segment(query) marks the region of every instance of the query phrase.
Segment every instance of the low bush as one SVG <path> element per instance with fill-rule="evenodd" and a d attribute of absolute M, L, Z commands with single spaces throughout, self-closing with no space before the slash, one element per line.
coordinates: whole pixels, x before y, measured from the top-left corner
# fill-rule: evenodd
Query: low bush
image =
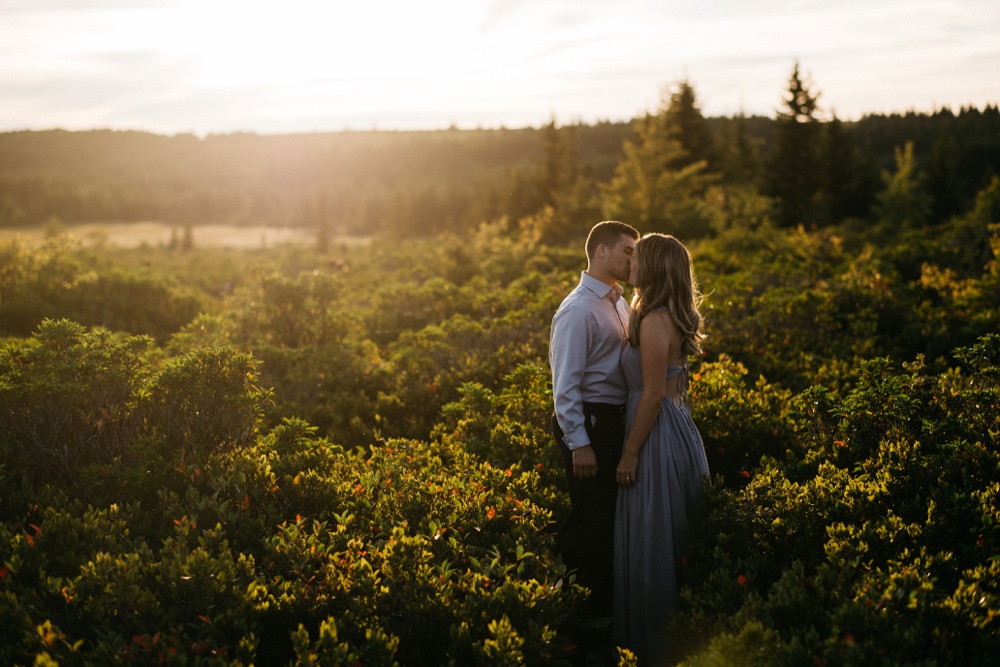
<path fill-rule="evenodd" d="M 967 368 L 928 376 L 918 363 L 901 372 L 884 359 L 863 364 L 857 386 L 844 399 L 826 398 L 814 413 L 816 422 L 810 429 L 801 410 L 794 427 L 808 442 L 786 461 L 768 459 L 743 489 L 719 487 L 710 492 L 708 519 L 699 529 L 685 574 L 687 610 L 676 620 L 676 633 L 689 640 L 690 664 L 725 664 L 750 658 L 763 664 L 990 664 L 1000 645 L 1000 568 L 1000 450 L 997 445 L 1000 387 L 996 370 L 1000 364 L 1000 337 L 992 335 L 957 353 Z"/>
<path fill-rule="evenodd" d="M 544 478 L 550 442 L 516 419 L 536 419 L 536 399 L 546 395 L 540 368 L 515 372 L 488 416 L 454 405 L 448 412 L 460 423 L 503 417 L 516 437 L 502 451 L 524 450 L 518 461 L 491 462 L 453 436 L 433 445 L 415 440 L 388 440 L 367 448 L 333 445 L 302 420 L 287 419 L 268 433 L 258 431 L 261 407 L 268 395 L 255 384 L 254 359 L 225 347 L 206 348 L 160 363 L 151 360 L 146 339 L 116 337 L 65 322 L 46 322 L 31 341 L 7 347 L 0 382 L 19 409 L 5 413 L 4 485 L 15 490 L 4 510 L 0 577 L 1 663 L 17 665 L 39 655 L 66 665 L 125 662 L 180 664 L 320 664 L 329 659 L 365 660 L 367 664 L 494 664 L 498 662 L 551 663 L 560 656 L 555 627 L 584 593 L 554 555 L 552 537 L 554 491 Z M 91 405 L 108 406 L 131 426 L 130 437 L 102 440 L 103 426 L 76 438 Z M 51 442 L 66 442 L 74 456 L 58 469 L 29 456 Z M 49 402 L 30 400 L 45 395 L 42 379 L 62 382 L 68 390 Z M 83 379 L 98 386 L 121 387 L 111 403 L 105 394 L 89 395 Z M 27 439 L 48 423 L 59 426 L 47 441 Z"/>

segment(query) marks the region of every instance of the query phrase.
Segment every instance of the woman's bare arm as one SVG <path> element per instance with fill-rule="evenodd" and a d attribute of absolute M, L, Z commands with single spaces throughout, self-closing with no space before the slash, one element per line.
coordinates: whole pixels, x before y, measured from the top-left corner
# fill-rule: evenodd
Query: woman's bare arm
<path fill-rule="evenodd" d="M 678 357 L 680 348 L 680 331 L 667 312 L 655 310 L 644 317 L 639 329 L 641 367 L 643 387 L 633 422 L 630 426 L 619 464 L 616 470 L 616 480 L 620 485 L 630 486 L 636 482 L 636 471 L 639 453 L 658 417 L 663 399 L 668 395 L 666 375 L 670 362 Z"/>

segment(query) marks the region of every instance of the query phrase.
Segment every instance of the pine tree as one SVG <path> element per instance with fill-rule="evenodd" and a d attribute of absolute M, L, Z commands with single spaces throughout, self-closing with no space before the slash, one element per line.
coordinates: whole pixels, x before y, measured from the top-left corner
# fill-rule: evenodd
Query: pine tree
<path fill-rule="evenodd" d="M 815 223 L 814 204 L 822 181 L 820 155 L 821 126 L 818 120 L 818 94 L 812 93 L 800 73 L 799 66 L 796 62 L 788 83 L 788 94 L 784 101 L 785 109 L 777 114 L 774 147 L 769 164 L 768 177 L 768 192 L 779 200 L 779 223 L 785 226 Z"/>
<path fill-rule="evenodd" d="M 590 167 L 580 166 L 577 150 L 577 126 L 558 126 L 554 119 L 539 129 L 540 153 L 531 163 L 511 170 L 509 174 L 508 198 L 502 211 L 511 218 L 532 227 L 540 240 L 547 242 L 560 242 L 586 233 L 601 212 L 597 195 L 597 186 Z"/>
<path fill-rule="evenodd" d="M 945 222 L 962 209 L 961 193 L 963 189 L 959 176 L 959 158 L 957 145 L 953 136 L 946 132 L 938 137 L 932 148 L 931 159 L 928 171 L 928 190 L 932 200 L 932 217 L 935 222 Z"/>
<path fill-rule="evenodd" d="M 759 140 L 755 141 L 748 132 L 745 114 L 742 111 L 731 120 L 726 121 L 720 133 L 721 139 L 718 143 L 719 162 L 726 183 L 740 185 L 754 185 L 757 180 L 757 169 L 759 162 Z"/>
<path fill-rule="evenodd" d="M 865 207 L 858 202 L 856 194 L 857 170 L 853 148 L 843 128 L 843 124 L 834 113 L 831 120 L 823 126 L 820 155 L 821 169 L 820 201 L 824 209 L 817 214 L 826 222 L 835 224 L 850 216 L 862 216 L 865 212 Z"/>
<path fill-rule="evenodd" d="M 709 226 L 700 205 L 701 198 L 712 179 L 706 172 L 707 164 L 704 159 L 692 161 L 690 154 L 681 141 L 682 130 L 677 123 L 688 116 L 671 100 L 664 100 L 657 114 L 647 114 L 634 122 L 634 138 L 625 140 L 622 159 L 617 166 L 611 181 L 602 188 L 604 215 L 608 218 L 619 219 L 634 225 L 644 231 L 662 231 L 689 237 L 704 234 Z M 688 99 L 694 100 L 693 91 Z"/>
<path fill-rule="evenodd" d="M 914 154 L 914 144 L 908 141 L 903 149 L 895 148 L 895 172 L 882 171 L 882 177 L 885 188 L 877 197 L 878 201 L 875 211 L 879 221 L 894 229 L 923 226 L 930 216 L 932 203 L 930 197 L 923 188 L 924 175 L 918 170 Z"/>
<path fill-rule="evenodd" d="M 573 127 L 558 127 L 553 118 L 548 124 L 542 127 L 541 136 L 543 154 L 541 163 L 539 180 L 543 205 L 553 205 L 558 195 L 577 178 L 577 163 L 575 147 L 575 132 Z"/>
<path fill-rule="evenodd" d="M 532 220 L 540 226 L 539 237 L 542 241 L 555 243 L 578 237 L 586 232 L 601 213 L 597 196 L 597 187 L 590 169 L 580 167 L 576 148 L 577 138 L 577 126 L 557 127 L 554 119 L 541 130 L 542 158 L 538 168 L 537 185 L 539 192 L 539 200 L 534 212 L 540 213 Z"/>
<path fill-rule="evenodd" d="M 665 126 L 668 131 L 674 134 L 688 154 L 672 167 L 681 168 L 703 160 L 710 166 L 713 161 L 713 149 L 711 135 L 706 121 L 698 105 L 694 88 L 687 80 L 681 80 L 670 97 L 670 101 L 665 113 Z"/>

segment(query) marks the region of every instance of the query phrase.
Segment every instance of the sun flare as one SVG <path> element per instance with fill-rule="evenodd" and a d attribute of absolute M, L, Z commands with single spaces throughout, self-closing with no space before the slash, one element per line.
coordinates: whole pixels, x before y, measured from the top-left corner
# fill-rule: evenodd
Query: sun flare
<path fill-rule="evenodd" d="M 846 119 L 864 113 L 994 102 L 1000 4 L 974 0 L 921 3 L 921 12 L 901 0 L 846 0 L 840 4 L 762 0 L 751 8 L 735 3 L 655 3 L 644 0 L 622 0 L 616 3 L 574 0 L 364 0 L 89 0 L 80 2 L 11 0 L 0 5 L 0 128 L 125 127 L 165 131 L 303 131 L 377 125 L 400 128 L 541 124 L 555 116 L 562 122 L 630 119 L 657 107 L 660 89 L 683 78 L 696 84 L 708 114 L 770 114 L 790 63 L 797 58 L 824 88 L 824 101 Z"/>

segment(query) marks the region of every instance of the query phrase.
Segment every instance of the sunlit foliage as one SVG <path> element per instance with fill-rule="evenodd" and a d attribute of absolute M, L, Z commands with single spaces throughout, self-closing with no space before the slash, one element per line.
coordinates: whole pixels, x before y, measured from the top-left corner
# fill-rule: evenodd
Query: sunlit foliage
<path fill-rule="evenodd" d="M 392 214 L 368 247 L 280 248 L 270 251 L 84 248 L 58 231 L 38 246 L 18 238 L 0 245 L 0 664 L 392 665 L 580 664 L 566 633 L 585 594 L 553 551 L 553 533 L 568 506 L 564 475 L 549 429 L 551 394 L 546 358 L 550 316 L 585 268 L 581 241 L 596 191 L 568 157 L 570 136 L 551 126 L 540 169 L 521 172 L 548 179 L 521 193 L 532 209 L 513 217 L 496 207 L 474 224 L 417 234 Z M 780 200 L 762 195 L 742 160 L 758 159 L 749 140 L 736 153 L 714 143 L 705 150 L 723 177 L 685 192 L 704 225 L 690 246 L 705 297 L 706 354 L 692 361 L 691 403 L 715 475 L 682 561 L 682 608 L 671 626 L 676 659 L 692 665 L 991 664 L 1000 649 L 1000 423 L 1000 181 L 995 177 L 948 204 L 918 176 L 921 148 L 900 142 L 895 173 L 890 161 L 870 218 L 827 214 L 819 224 L 780 226 Z M 253 145 L 246 136 L 210 146 Z"/>

